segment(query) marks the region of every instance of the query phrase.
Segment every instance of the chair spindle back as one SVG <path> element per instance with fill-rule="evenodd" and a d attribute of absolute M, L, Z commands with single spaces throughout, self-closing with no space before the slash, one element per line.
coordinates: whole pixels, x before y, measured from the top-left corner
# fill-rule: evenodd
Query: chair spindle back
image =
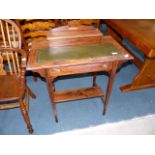
<path fill-rule="evenodd" d="M 17 26 L 12 20 L 6 19 L 0 19 L 0 75 L 4 75 L 8 73 L 9 74 L 18 74 L 20 71 L 20 67 L 19 56 L 17 50 L 17 49 L 21 49 L 21 34 L 20 30 Z"/>

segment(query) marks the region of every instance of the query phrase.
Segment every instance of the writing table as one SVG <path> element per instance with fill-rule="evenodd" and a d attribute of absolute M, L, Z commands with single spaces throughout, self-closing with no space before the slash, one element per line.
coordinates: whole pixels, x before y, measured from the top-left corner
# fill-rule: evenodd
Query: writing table
<path fill-rule="evenodd" d="M 79 26 L 72 28 L 66 26 L 61 27 L 53 29 L 46 41 L 37 41 L 32 44 L 33 49 L 30 53 L 27 68 L 27 70 L 35 71 L 36 72 L 46 79 L 48 91 L 49 93 L 56 122 L 58 122 L 58 118 L 56 108 L 56 103 L 67 101 L 81 99 L 96 97 L 101 97 L 102 101 L 104 104 L 103 114 L 105 114 L 109 100 L 111 91 L 115 76 L 117 70 L 123 62 L 127 61 L 133 58 L 128 54 L 124 48 L 119 45 L 112 37 L 108 36 L 104 36 L 95 28 L 87 26 Z M 91 87 L 73 90 L 56 91 L 54 85 L 54 81 L 57 77 L 61 76 L 77 74 L 84 74 L 86 73 L 93 73 L 93 83 Z M 104 99 L 104 94 L 100 86 L 96 85 L 96 73 L 105 71 L 109 73 L 109 77 L 106 94 Z"/>

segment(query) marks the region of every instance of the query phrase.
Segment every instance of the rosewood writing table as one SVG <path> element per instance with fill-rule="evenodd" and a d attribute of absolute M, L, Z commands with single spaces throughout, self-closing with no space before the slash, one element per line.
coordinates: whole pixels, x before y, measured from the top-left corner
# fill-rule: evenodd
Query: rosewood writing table
<path fill-rule="evenodd" d="M 29 61 L 27 66 L 27 70 L 32 70 L 39 73 L 41 76 L 45 77 L 53 109 L 56 122 L 58 122 L 58 119 L 56 109 L 56 105 L 57 103 L 71 100 L 84 99 L 86 98 L 101 97 L 104 104 L 103 114 L 105 114 L 110 96 L 111 91 L 117 68 L 124 62 L 133 58 L 127 53 L 125 49 L 120 46 L 113 38 L 109 36 L 103 37 L 100 31 L 96 28 L 88 26 L 79 26 L 75 27 L 63 26 L 54 29 L 49 33 L 48 40 L 42 41 L 37 41 L 33 42 L 32 46 L 34 50 L 31 51 L 29 57 Z M 77 74 L 83 74 L 85 73 L 93 73 L 93 83 L 91 87 L 74 90 L 56 91 L 54 85 L 54 79 L 60 76 L 70 75 Z M 106 70 L 109 74 L 109 79 L 106 93 L 105 102 L 103 97 L 104 95 L 102 90 L 96 83 L 96 72 L 101 72 Z"/>
<path fill-rule="evenodd" d="M 141 50 L 145 57 L 145 58 L 144 62 L 140 60 L 137 56 L 131 53 L 134 57 L 134 61 L 133 61 L 137 66 L 140 69 L 138 74 L 134 77 L 131 84 L 120 87 L 122 91 L 125 92 L 133 90 L 141 89 L 155 86 L 155 20 L 104 20 L 106 24 L 107 24 L 109 28 L 108 30 L 109 34 L 116 38 L 119 41 L 121 41 L 121 38 L 126 38 L 130 41 L 138 48 Z"/>

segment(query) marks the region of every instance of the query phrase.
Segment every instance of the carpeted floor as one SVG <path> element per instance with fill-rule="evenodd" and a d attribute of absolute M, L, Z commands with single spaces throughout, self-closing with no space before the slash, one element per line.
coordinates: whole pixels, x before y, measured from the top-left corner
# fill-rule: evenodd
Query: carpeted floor
<path fill-rule="evenodd" d="M 149 115 L 135 118 L 127 120 L 124 120 L 119 122 L 105 123 L 101 125 L 96 126 L 88 128 L 81 129 L 62 132 L 59 132 L 54 135 L 136 135 L 154 135 L 155 133 L 155 124 L 154 122 L 155 118 L 155 114 L 153 115 Z"/>
<path fill-rule="evenodd" d="M 32 76 L 27 76 L 27 83 L 37 96 L 36 100 L 31 99 L 30 104 L 29 114 L 34 130 L 34 135 L 47 134 L 51 134 L 78 129 L 93 127 L 100 125 L 103 125 L 107 123 L 115 123 L 121 121 L 129 120 L 135 118 L 155 114 L 155 90 L 154 88 L 139 90 L 141 91 L 134 91 L 126 93 L 122 93 L 119 88 L 122 85 L 130 83 L 132 79 L 138 71 L 137 67 L 133 64 L 128 63 L 121 68 L 117 73 L 110 100 L 107 113 L 104 117 L 102 114 L 103 106 L 100 98 L 87 99 L 83 100 L 73 101 L 58 104 L 57 107 L 59 123 L 55 123 L 52 109 L 47 90 L 46 83 L 44 79 L 38 78 L 38 82 L 34 82 Z M 23 135 L 28 134 L 26 126 L 19 109 L 12 109 L 8 110 L 0 110 L 0 135 L 11 135 Z M 64 77 L 59 78 L 55 83 L 57 90 L 61 90 L 75 88 L 79 88 L 92 85 L 92 76 L 88 74 L 82 76 Z M 108 78 L 106 74 L 99 74 L 97 77 L 97 83 L 102 87 L 105 93 Z M 132 45 L 128 45 L 134 53 L 136 50 Z M 125 44 L 129 42 L 124 41 Z"/>

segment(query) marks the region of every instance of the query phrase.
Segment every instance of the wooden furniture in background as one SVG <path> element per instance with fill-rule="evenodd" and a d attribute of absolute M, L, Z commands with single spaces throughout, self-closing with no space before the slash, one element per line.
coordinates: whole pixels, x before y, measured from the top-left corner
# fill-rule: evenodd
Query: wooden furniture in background
<path fill-rule="evenodd" d="M 117 40 L 121 42 L 122 38 L 126 38 L 136 46 L 144 54 L 145 58 L 144 62 L 140 60 L 137 56 L 132 53 L 131 53 L 134 57 L 133 61 L 137 66 L 140 69 L 138 74 L 134 77 L 131 84 L 120 87 L 122 91 L 125 92 L 134 90 L 147 88 L 155 86 L 155 20 L 104 20 L 104 21 L 108 26 L 108 30 L 109 34 L 116 38 Z"/>
<path fill-rule="evenodd" d="M 48 32 L 57 25 L 57 22 L 55 20 L 47 19 L 23 19 L 21 20 L 16 20 L 16 21 L 20 27 L 23 34 L 23 37 L 26 44 L 28 48 L 31 48 L 31 42 L 34 40 L 42 40 L 46 39 L 47 35 Z"/>
<path fill-rule="evenodd" d="M 98 29 L 100 25 L 100 19 L 62 19 L 62 23 L 61 21 L 62 25 L 73 25 L 75 26 L 78 25 L 76 26 L 81 25 L 91 25 L 95 24 L 95 25 Z"/>
<path fill-rule="evenodd" d="M 14 108 L 20 108 L 28 129 L 31 134 L 33 131 L 28 114 L 29 106 L 29 96 L 35 98 L 35 95 L 34 95 L 26 84 L 25 77 L 27 59 L 25 51 L 21 50 L 21 36 L 20 31 L 16 24 L 13 21 L 9 20 L 4 20 L 0 19 L 0 110 Z M 25 94 L 25 99 L 23 99 L 23 98 Z"/>
<path fill-rule="evenodd" d="M 48 32 L 57 24 L 55 20 L 47 19 L 20 19 L 22 20 L 16 19 L 15 21 L 19 27 L 21 31 L 22 37 L 23 48 L 26 49 L 28 55 L 31 49 L 31 45 L 33 40 L 46 40 Z M 34 80 L 35 81 L 37 81 L 37 76 L 36 74 L 32 72 Z"/>
<path fill-rule="evenodd" d="M 90 25 L 95 24 L 95 25 L 98 29 L 100 25 L 100 20 L 98 19 L 80 19 L 78 20 L 70 20 L 66 23 L 69 25 L 74 26 L 78 25 L 76 26 L 81 25 Z"/>
<path fill-rule="evenodd" d="M 27 70 L 31 70 L 37 72 L 46 79 L 48 89 L 56 122 L 58 122 L 58 118 L 56 108 L 56 103 L 72 100 L 82 99 L 96 97 L 101 97 L 104 104 L 103 114 L 105 114 L 109 100 L 113 82 L 115 77 L 116 71 L 120 66 L 124 62 L 133 58 L 110 36 L 103 37 L 101 32 L 96 28 L 89 26 L 85 26 L 81 25 L 74 27 L 68 26 L 64 26 L 56 28 L 49 32 L 48 41 L 35 41 L 32 43 L 32 47 L 34 50 L 30 53 L 27 68 Z M 101 72 L 105 71 L 109 73 L 109 78 L 105 100 L 105 103 L 103 97 L 104 95 L 101 87 L 97 86 L 96 80 L 96 76 L 93 77 L 93 83 L 91 87 L 74 90 L 56 91 L 54 85 L 54 81 L 57 77 L 61 76 L 79 74 L 92 73 Z"/>

